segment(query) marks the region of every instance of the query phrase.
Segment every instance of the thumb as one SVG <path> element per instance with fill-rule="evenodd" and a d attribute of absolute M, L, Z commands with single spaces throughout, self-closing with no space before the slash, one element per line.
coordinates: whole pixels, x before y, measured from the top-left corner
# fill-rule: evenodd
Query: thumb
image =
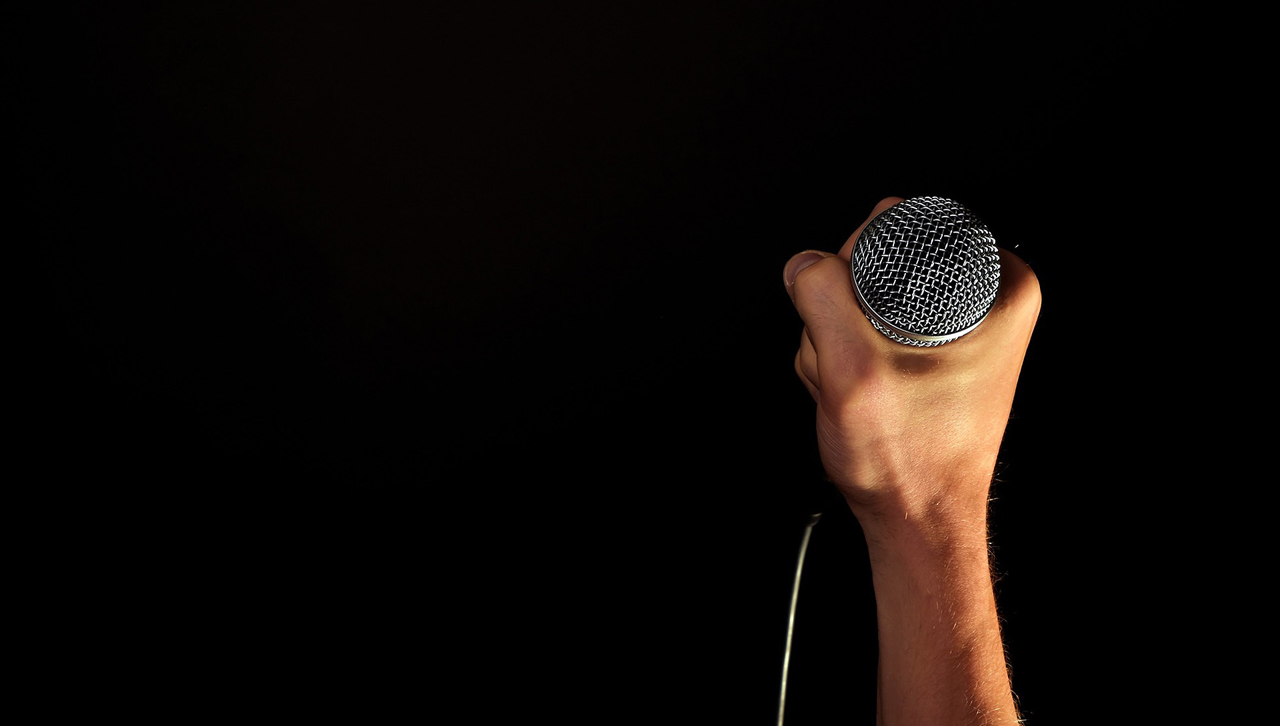
<path fill-rule="evenodd" d="M 814 250 L 809 250 L 794 255 L 785 265 L 783 274 L 784 282 L 787 291 L 794 301 L 794 293 L 793 288 L 797 275 L 806 268 L 826 257 L 831 257 L 830 253 Z"/>

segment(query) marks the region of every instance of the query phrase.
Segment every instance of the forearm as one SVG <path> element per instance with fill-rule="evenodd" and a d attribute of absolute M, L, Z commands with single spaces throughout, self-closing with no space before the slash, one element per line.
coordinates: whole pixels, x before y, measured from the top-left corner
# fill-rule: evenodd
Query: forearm
<path fill-rule="evenodd" d="M 871 559 L 880 642 L 878 700 L 880 726 L 1016 724 L 1018 717 L 1010 686 L 991 578 L 986 530 L 985 497 L 967 506 L 952 502 L 871 517 L 861 517 Z"/>

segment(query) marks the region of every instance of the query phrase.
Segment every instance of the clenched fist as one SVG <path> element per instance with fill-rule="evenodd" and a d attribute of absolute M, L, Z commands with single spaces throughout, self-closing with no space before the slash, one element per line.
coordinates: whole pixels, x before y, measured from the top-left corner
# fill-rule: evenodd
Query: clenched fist
<path fill-rule="evenodd" d="M 811 251 L 798 254 L 785 265 L 785 284 L 805 325 L 795 363 L 799 377 L 817 403 L 817 440 L 825 470 L 863 524 L 885 517 L 925 516 L 941 507 L 985 507 L 988 488 L 1015 391 L 1021 364 L 1040 309 L 1040 289 L 1034 273 L 1014 254 L 1001 250 L 1001 285 L 994 307 L 981 325 L 958 340 L 934 348 L 916 348 L 891 341 L 876 330 L 860 310 L 852 288 L 850 262 L 852 247 L 866 225 L 865 221 L 836 254 Z M 866 221 L 903 199 L 894 197 L 881 200 Z"/>

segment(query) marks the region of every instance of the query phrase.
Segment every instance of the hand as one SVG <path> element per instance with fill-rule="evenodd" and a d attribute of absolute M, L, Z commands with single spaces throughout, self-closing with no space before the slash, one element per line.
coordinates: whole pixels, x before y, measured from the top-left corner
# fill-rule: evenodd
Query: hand
<path fill-rule="evenodd" d="M 994 307 L 977 329 L 955 341 L 934 348 L 918 348 L 892 342 L 873 327 L 859 307 L 852 288 L 849 257 L 865 221 L 835 254 L 811 251 L 798 254 L 787 263 L 783 280 L 805 325 L 795 363 L 796 372 L 817 403 L 817 440 L 826 472 L 864 526 L 889 518 L 965 518 L 984 517 L 989 485 L 1010 410 L 1023 358 L 1042 303 L 1037 279 L 1028 266 L 1011 253 L 1001 250 L 1001 283 Z M 903 199 L 891 196 L 878 203 L 866 221 Z"/>
<path fill-rule="evenodd" d="M 877 724 L 974 724 L 1005 726 L 1020 723 L 1006 664 L 989 566 L 985 519 L 990 482 L 1025 352 L 1040 310 L 1039 281 L 1021 259 L 1001 250 L 1001 283 L 993 309 L 975 331 L 939 347 L 917 348 L 894 342 L 875 330 L 858 305 L 852 288 L 850 254 L 865 221 L 836 254 L 809 251 L 794 256 L 786 266 L 783 279 L 805 325 L 794 367 L 817 404 L 817 437 L 824 468 L 863 527 L 872 571 L 880 646 L 877 691 Z M 874 208 L 872 217 L 903 199 L 887 197 Z"/>

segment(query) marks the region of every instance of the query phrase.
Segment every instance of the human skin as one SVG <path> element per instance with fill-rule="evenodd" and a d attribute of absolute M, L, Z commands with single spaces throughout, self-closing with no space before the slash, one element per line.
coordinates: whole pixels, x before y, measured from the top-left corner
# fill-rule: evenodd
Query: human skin
<path fill-rule="evenodd" d="M 805 325 L 794 368 L 816 403 L 816 437 L 823 466 L 861 525 L 867 542 L 876 601 L 879 642 L 877 722 L 882 726 L 1018 723 L 992 586 L 987 536 L 987 511 L 990 485 L 1026 349 L 1041 308 L 1039 281 L 1024 261 L 1001 249 L 1001 283 L 994 307 L 977 329 L 955 341 L 928 349 L 897 344 L 875 330 L 859 308 L 851 285 L 850 254 L 865 221 L 835 254 L 813 250 L 796 254 L 784 267 L 784 283 Z M 878 203 L 867 220 L 903 199 L 891 196 Z"/>

